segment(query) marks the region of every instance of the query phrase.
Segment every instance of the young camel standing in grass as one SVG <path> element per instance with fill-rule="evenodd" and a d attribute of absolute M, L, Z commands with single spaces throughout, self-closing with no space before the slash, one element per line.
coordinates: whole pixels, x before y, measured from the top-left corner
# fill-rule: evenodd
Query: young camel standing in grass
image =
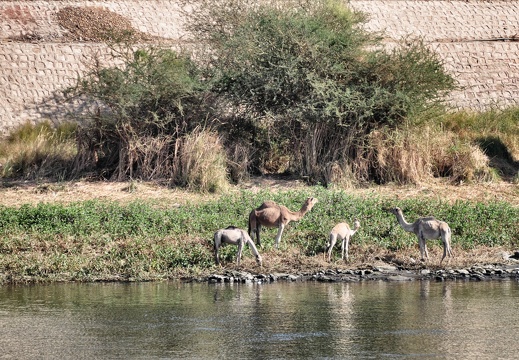
<path fill-rule="evenodd" d="M 443 245 L 443 256 L 440 262 L 440 266 L 446 256 L 452 257 L 452 252 L 450 244 L 451 234 L 451 230 L 449 226 L 446 222 L 438 220 L 433 217 L 428 217 L 420 218 L 413 223 L 407 223 L 401 209 L 397 207 L 388 210 L 396 216 L 399 223 L 405 231 L 415 233 L 418 238 L 422 262 L 424 259 L 424 254 L 427 259 L 429 258 L 426 245 L 426 240 L 431 239 L 437 239 L 441 237 Z"/>
<path fill-rule="evenodd" d="M 299 211 L 295 212 L 291 211 L 286 207 L 282 205 L 279 205 L 272 201 L 266 201 L 256 209 L 252 210 L 249 216 L 248 232 L 251 237 L 254 238 L 254 233 L 256 234 L 257 244 L 261 247 L 260 234 L 261 226 L 270 227 L 268 228 L 278 227 L 278 231 L 275 242 L 276 249 L 278 247 L 284 229 L 289 222 L 294 221 L 299 221 L 307 212 L 311 210 L 318 201 L 317 198 L 309 197 L 305 202 Z"/>
<path fill-rule="evenodd" d="M 220 261 L 218 253 L 218 249 L 225 243 L 236 245 L 238 246 L 237 260 L 237 265 L 239 266 L 244 245 L 247 244 L 255 255 L 257 263 L 262 267 L 262 259 L 255 245 L 250 237 L 245 230 L 240 229 L 233 226 L 226 227 L 228 228 L 217 230 L 214 235 L 214 252 L 216 265 L 220 263 Z"/>
<path fill-rule="evenodd" d="M 326 251 L 328 262 L 332 261 L 331 260 L 331 256 L 333 248 L 336 243 L 338 239 L 342 240 L 341 249 L 341 259 L 348 261 L 349 259 L 348 248 L 349 250 L 349 241 L 351 237 L 357 232 L 360 227 L 360 221 L 357 219 L 355 219 L 354 223 L 354 227 L 352 230 L 347 223 L 343 222 L 338 224 L 334 226 L 329 235 L 329 239 L 327 245 Z"/>

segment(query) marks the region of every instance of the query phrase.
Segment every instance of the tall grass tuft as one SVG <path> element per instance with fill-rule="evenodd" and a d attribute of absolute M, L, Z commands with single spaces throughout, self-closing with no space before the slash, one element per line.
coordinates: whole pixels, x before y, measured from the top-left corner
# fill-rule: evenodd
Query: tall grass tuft
<path fill-rule="evenodd" d="M 12 131 L 8 137 L 0 143 L 0 176 L 6 178 L 21 178 L 34 180 L 40 178 L 53 178 L 58 179 L 68 177 L 76 154 L 75 133 L 76 127 L 75 123 L 65 123 L 55 126 L 48 122 L 42 122 L 35 125 L 30 123 L 25 124 Z"/>
<path fill-rule="evenodd" d="M 228 180 L 226 162 L 226 154 L 217 133 L 204 130 L 196 130 L 190 134 L 183 137 L 180 146 L 180 154 L 176 162 L 176 182 L 190 189 L 201 191 L 216 192 L 222 191 L 226 189 L 228 185 Z"/>
<path fill-rule="evenodd" d="M 373 132 L 370 137 L 371 147 L 367 157 L 356 159 L 356 169 L 368 168 L 364 163 L 372 161 L 371 168 L 376 170 L 371 174 L 372 178 L 381 183 L 393 182 L 400 183 L 417 183 L 424 182 L 434 177 L 440 177 L 449 178 L 453 183 L 466 182 L 483 182 L 496 180 L 498 176 L 489 165 L 489 159 L 480 148 L 466 140 L 462 140 L 454 132 L 445 130 L 434 126 L 419 125 L 411 128 Z"/>
<path fill-rule="evenodd" d="M 252 171 L 276 173 L 294 173 L 306 178 L 311 183 L 337 183 L 337 173 L 350 174 L 346 166 L 352 159 L 364 157 L 369 146 L 368 139 L 371 133 L 387 126 L 394 127 L 403 123 L 410 114 L 438 105 L 445 93 L 454 88 L 454 80 L 444 69 L 438 56 L 420 41 L 407 41 L 391 50 L 385 51 L 380 34 L 366 32 L 362 25 L 367 19 L 366 15 L 348 8 L 344 2 L 332 0 L 274 1 L 265 2 L 224 0 L 217 2 L 206 0 L 187 1 L 191 12 L 186 14 L 186 28 L 192 31 L 198 42 L 207 44 L 206 68 L 212 83 L 211 91 L 234 110 L 222 115 L 229 127 L 240 129 L 249 127 L 253 160 Z M 373 162 L 366 162 L 358 180 L 370 180 Z"/>
<path fill-rule="evenodd" d="M 489 164 L 500 176 L 511 179 L 519 178 L 519 106 L 505 109 L 491 109 L 482 112 L 460 111 L 442 114 L 437 120 L 444 128 L 453 132 L 462 140 L 469 142 L 473 145 L 478 147 L 489 159 Z"/>
<path fill-rule="evenodd" d="M 519 162 L 519 107 L 513 107 L 505 109 L 491 109 L 482 112 L 462 111 L 447 113 L 438 119 L 445 127 L 457 133 L 461 137 L 472 139 L 476 139 L 479 137 L 487 137 L 491 136 L 499 138 L 503 143 L 508 154 L 502 153 L 501 156 L 510 156 Z"/>

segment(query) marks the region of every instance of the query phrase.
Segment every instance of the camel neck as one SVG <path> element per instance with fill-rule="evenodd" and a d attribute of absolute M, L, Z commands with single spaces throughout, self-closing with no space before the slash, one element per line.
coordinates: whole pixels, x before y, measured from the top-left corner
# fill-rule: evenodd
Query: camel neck
<path fill-rule="evenodd" d="M 409 223 L 406 221 L 404 216 L 403 213 L 399 212 L 397 214 L 397 219 L 401 226 L 407 231 L 413 231 L 413 224 Z"/>
<path fill-rule="evenodd" d="M 299 220 L 305 215 L 306 211 L 306 209 L 304 212 L 302 208 L 301 210 L 300 210 L 296 212 L 290 211 L 288 212 L 291 218 L 291 220 L 295 221 Z"/>

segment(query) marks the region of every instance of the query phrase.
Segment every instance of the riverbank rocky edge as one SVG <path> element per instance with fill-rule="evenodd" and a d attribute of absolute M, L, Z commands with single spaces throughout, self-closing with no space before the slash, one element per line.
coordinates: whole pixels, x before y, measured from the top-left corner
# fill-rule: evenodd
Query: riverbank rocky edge
<path fill-rule="evenodd" d="M 471 281 L 512 280 L 519 281 L 519 262 L 509 265 L 476 265 L 469 268 L 457 269 L 440 269 L 436 270 L 424 269 L 404 269 L 391 264 L 376 266 L 360 269 L 331 269 L 308 273 L 304 272 L 298 273 L 273 273 L 265 274 L 261 273 L 255 274 L 247 271 L 231 270 L 226 270 L 221 273 L 216 273 L 203 277 L 184 279 L 189 282 L 207 282 L 212 284 L 221 283 L 254 283 L 258 284 L 280 282 L 299 282 L 310 281 L 331 283 L 336 282 L 351 282 L 372 281 L 376 280 L 381 281 L 396 282 L 422 280 L 431 281 L 450 281 L 454 280 Z"/>

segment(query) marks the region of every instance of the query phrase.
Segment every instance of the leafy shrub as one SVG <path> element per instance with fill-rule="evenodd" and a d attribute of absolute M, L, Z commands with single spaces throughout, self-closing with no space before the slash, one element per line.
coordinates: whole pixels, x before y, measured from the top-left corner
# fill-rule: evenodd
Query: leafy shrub
<path fill-rule="evenodd" d="M 150 180 L 155 179 L 174 178 L 175 161 L 178 156 L 178 148 L 180 139 L 201 125 L 203 127 L 210 111 L 203 105 L 204 92 L 196 67 L 188 57 L 167 49 L 154 48 L 134 50 L 128 45 L 120 44 L 114 51 L 114 62 L 119 65 L 111 67 L 96 67 L 81 79 L 75 87 L 67 89 L 65 93 L 70 100 L 81 97 L 97 102 L 98 106 L 85 116 L 78 131 L 78 153 L 75 163 L 75 174 L 79 175 L 88 170 L 103 177 L 120 180 L 131 178 Z"/>
<path fill-rule="evenodd" d="M 233 121 L 237 129 L 249 130 L 252 144 L 253 166 L 258 170 L 273 172 L 290 171 L 309 178 L 311 182 L 329 183 L 330 167 L 347 168 L 353 159 L 363 157 L 370 146 L 369 140 L 371 132 L 386 126 L 394 126 L 402 123 L 408 115 L 433 106 L 445 92 L 453 88 L 453 80 L 443 69 L 438 57 L 419 41 L 409 41 L 390 51 L 384 50 L 377 36 L 364 31 L 361 25 L 366 19 L 365 15 L 351 10 L 338 1 L 272 1 L 262 5 L 251 1 L 195 1 L 193 13 L 185 15 L 190 19 L 189 28 L 210 53 L 202 58 L 207 60 L 213 83 L 213 90 L 235 109 Z M 359 178 L 368 177 L 376 164 L 368 163 L 367 174 L 354 174 Z"/>

